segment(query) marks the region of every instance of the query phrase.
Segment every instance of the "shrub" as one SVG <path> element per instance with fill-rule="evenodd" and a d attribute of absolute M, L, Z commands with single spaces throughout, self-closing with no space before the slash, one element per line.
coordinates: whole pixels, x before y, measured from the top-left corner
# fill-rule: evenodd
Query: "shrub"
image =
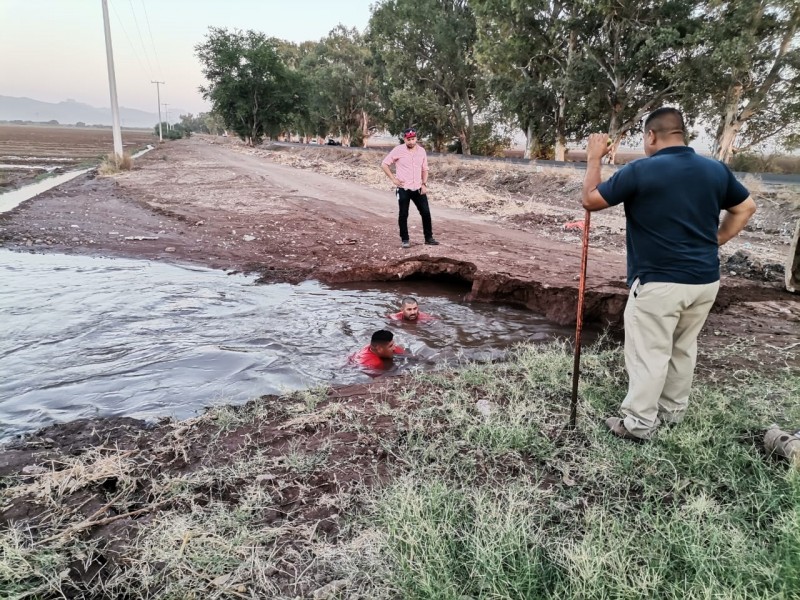
<path fill-rule="evenodd" d="M 98 169 L 98 173 L 101 175 L 110 175 L 118 173 L 121 171 L 128 171 L 133 169 L 133 160 L 129 153 L 124 153 L 121 158 L 112 153 L 104 157 Z"/>
<path fill-rule="evenodd" d="M 790 155 L 772 154 L 757 152 L 741 152 L 734 155 L 729 164 L 732 170 L 741 172 L 760 173 L 772 173 L 781 174 L 785 173 L 800 174 L 800 157 Z"/>

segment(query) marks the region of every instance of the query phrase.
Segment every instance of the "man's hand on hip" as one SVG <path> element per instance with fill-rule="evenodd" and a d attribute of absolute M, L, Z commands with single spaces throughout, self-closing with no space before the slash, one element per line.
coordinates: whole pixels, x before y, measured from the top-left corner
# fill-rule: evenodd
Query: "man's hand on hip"
<path fill-rule="evenodd" d="M 427 193 L 427 186 L 426 184 L 422 184 L 422 186 L 420 190 L 420 192 L 422 195 L 426 195 Z"/>

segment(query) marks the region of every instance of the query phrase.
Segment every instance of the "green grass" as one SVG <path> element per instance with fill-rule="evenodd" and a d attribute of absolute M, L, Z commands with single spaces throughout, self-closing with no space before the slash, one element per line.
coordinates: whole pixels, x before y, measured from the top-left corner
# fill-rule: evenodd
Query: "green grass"
<path fill-rule="evenodd" d="M 800 424 L 800 375 L 787 371 L 773 371 L 769 378 L 742 371 L 721 381 L 697 383 L 684 424 L 660 430 L 652 442 L 639 446 L 612 437 L 604 430 L 603 417 L 616 413 L 626 389 L 621 350 L 596 347 L 583 352 L 578 431 L 564 430 L 569 409 L 571 357 L 567 347 L 556 345 L 519 348 L 504 363 L 464 365 L 453 370 L 416 374 L 373 398 L 376 414 L 393 420 L 400 435 L 379 440 L 390 459 L 390 473 L 379 485 L 326 496 L 319 506 L 335 506 L 343 520 L 337 537 L 319 535 L 315 522 L 265 521 L 264 512 L 273 503 L 271 487 L 260 485 L 277 468 L 285 469 L 280 477 L 303 484 L 311 474 L 343 467 L 331 464 L 326 445 L 309 452 L 299 438 L 288 436 L 295 426 L 326 422 L 332 435 L 351 432 L 369 436 L 369 423 L 356 406 L 329 402 L 324 388 L 289 395 L 269 411 L 285 417 L 287 441 L 280 455 L 250 451 L 232 456 L 223 464 L 160 479 L 151 486 L 155 501 L 172 498 L 171 506 L 141 523 L 138 536 L 111 576 L 80 589 L 97 597 L 151 598 L 308 597 L 325 582 L 336 584 L 327 598 L 478 599 L 718 599 L 739 598 L 788 599 L 800 597 L 800 472 L 762 455 L 761 434 L 773 421 L 787 429 Z M 42 598 L 58 597 L 62 590 L 75 591 L 65 566 L 72 560 L 93 555 L 92 545 L 77 536 L 37 545 L 42 533 L 15 528 L 0 532 L 0 598 L 38 589 Z M 257 401 L 240 414 L 222 406 L 203 419 L 225 431 L 262 419 L 265 407 Z M 221 489 L 235 489 L 235 498 L 220 498 Z M 65 527 L 69 518 L 52 519 Z M 223 448 L 211 443 L 209 453 Z"/>
<path fill-rule="evenodd" d="M 408 443 L 399 456 L 410 469 L 376 499 L 364 527 L 376 527 L 385 537 L 390 577 L 398 597 L 428 599 L 501 598 L 794 598 L 800 593 L 800 476 L 762 457 L 757 434 L 771 422 L 800 423 L 800 377 L 786 373 L 770 380 L 742 372 L 732 386 L 696 387 L 688 420 L 681 426 L 662 430 L 651 444 L 640 446 L 611 438 L 601 425 L 603 415 L 614 414 L 625 391 L 620 375 L 619 352 L 591 352 L 584 359 L 580 432 L 546 436 L 566 421 L 569 356 L 557 351 L 543 353 L 524 347 L 509 364 L 465 367 L 448 382 L 443 376 L 422 376 L 418 382 L 420 409 L 410 418 Z M 472 408 L 479 397 L 495 403 L 498 409 L 487 418 Z"/>

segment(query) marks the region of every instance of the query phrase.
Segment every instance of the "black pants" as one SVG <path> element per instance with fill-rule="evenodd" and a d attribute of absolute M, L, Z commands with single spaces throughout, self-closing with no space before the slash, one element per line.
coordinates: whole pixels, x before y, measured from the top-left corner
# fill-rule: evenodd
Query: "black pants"
<path fill-rule="evenodd" d="M 399 207 L 399 216 L 398 221 L 400 232 L 401 241 L 409 241 L 409 236 L 407 223 L 410 203 L 412 201 L 421 215 L 424 235 L 426 241 L 433 238 L 432 227 L 432 223 L 427 196 L 420 193 L 420 190 L 410 190 L 397 187 L 396 191 Z"/>

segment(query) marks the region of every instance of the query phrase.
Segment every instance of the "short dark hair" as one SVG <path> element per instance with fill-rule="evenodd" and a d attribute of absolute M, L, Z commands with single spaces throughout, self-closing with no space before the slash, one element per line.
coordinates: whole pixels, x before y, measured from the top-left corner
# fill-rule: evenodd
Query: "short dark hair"
<path fill-rule="evenodd" d="M 394 336 L 392 332 L 387 330 L 378 330 L 373 333 L 371 339 L 371 345 L 381 345 L 386 344 L 392 341 Z"/>
<path fill-rule="evenodd" d="M 401 302 L 401 306 L 403 306 L 411 304 L 418 304 L 418 301 L 413 297 L 408 296 L 403 298 Z"/>
<path fill-rule="evenodd" d="M 675 135 L 680 134 L 685 136 L 685 125 L 683 115 L 678 109 L 671 107 L 662 107 L 652 112 L 645 121 L 644 128 L 645 133 L 652 131 L 657 134 Z"/>

